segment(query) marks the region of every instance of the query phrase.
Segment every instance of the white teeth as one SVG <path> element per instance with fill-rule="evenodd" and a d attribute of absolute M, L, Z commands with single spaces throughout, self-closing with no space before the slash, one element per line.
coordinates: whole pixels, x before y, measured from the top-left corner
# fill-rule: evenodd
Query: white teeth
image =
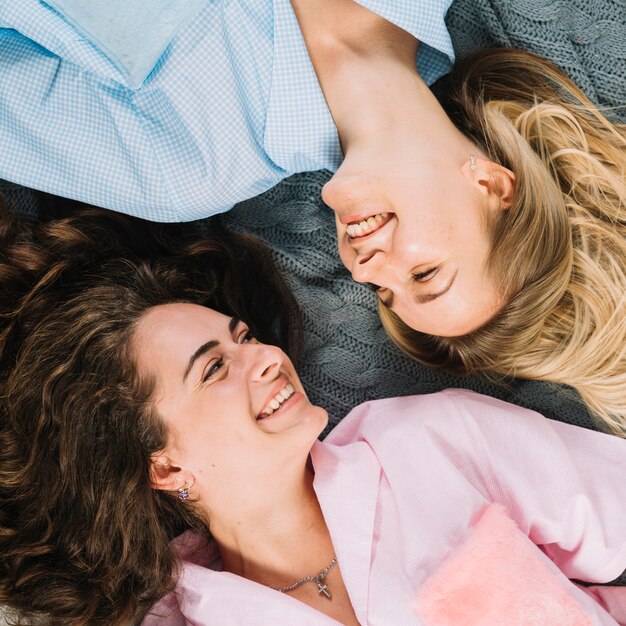
<path fill-rule="evenodd" d="M 282 389 L 272 398 L 259 417 L 259 418 L 270 416 L 273 412 L 279 408 L 282 403 L 293 395 L 295 391 L 294 387 L 289 383 Z"/>
<path fill-rule="evenodd" d="M 369 217 L 366 219 L 356 223 L 348 224 L 346 228 L 347 234 L 351 237 L 358 237 L 370 234 L 372 232 L 378 229 L 387 218 L 389 214 L 388 212 L 383 212 Z"/>

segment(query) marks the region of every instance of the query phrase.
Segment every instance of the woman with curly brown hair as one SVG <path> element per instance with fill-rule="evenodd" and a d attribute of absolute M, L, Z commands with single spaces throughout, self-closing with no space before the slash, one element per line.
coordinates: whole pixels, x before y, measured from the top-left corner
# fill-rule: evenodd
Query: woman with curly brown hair
<path fill-rule="evenodd" d="M 175 499 L 157 497 L 147 478 L 144 452 L 162 447 L 166 431 L 155 422 L 150 400 L 151 382 L 136 380 L 129 344 L 137 321 L 151 306 L 170 301 L 196 302 L 252 320 L 254 335 L 287 347 L 297 345 L 297 337 L 288 329 L 289 311 L 296 311 L 294 301 L 276 273 L 269 252 L 252 238 L 216 227 L 207 238 L 188 228 L 161 230 L 157 225 L 91 210 L 71 218 L 30 227 L 17 223 L 3 210 L 0 225 L 0 448 L 0 535 L 3 569 L 0 597 L 27 612 L 49 614 L 55 623 L 120 623 L 142 603 L 154 601 L 168 589 L 174 559 L 169 552 L 154 551 L 181 529 L 200 525 L 197 517 L 176 506 Z"/>
<path fill-rule="evenodd" d="M 0 601 L 12 607 L 16 623 L 123 625 L 145 619 L 146 624 L 407 624 L 435 626 L 493 624 L 558 623 L 562 626 L 614 625 L 626 618 L 623 587 L 577 587 L 566 578 L 608 583 L 626 567 L 624 470 L 626 441 L 549 420 L 524 409 L 462 390 L 380 401 L 358 407 L 324 442 L 315 441 L 327 422 L 326 410 L 310 404 L 289 357 L 279 348 L 254 338 L 290 343 L 278 304 L 290 300 L 260 247 L 249 239 L 223 232 L 201 239 L 184 231 L 173 233 L 91 212 L 31 229 L 14 225 L 5 215 L 1 225 L 0 289 Z"/>

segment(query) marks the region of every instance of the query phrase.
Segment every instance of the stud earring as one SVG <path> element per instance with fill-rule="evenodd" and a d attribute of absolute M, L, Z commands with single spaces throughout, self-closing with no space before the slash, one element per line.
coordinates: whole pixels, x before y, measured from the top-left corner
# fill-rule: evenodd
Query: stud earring
<path fill-rule="evenodd" d="M 178 496 L 179 500 L 183 502 L 187 500 L 189 498 L 190 494 L 190 486 L 185 482 L 182 487 L 181 486 L 178 490 Z"/>
<path fill-rule="evenodd" d="M 474 154 L 470 154 L 469 156 L 470 166 L 470 171 L 472 171 L 472 172 L 476 170 L 476 157 Z"/>

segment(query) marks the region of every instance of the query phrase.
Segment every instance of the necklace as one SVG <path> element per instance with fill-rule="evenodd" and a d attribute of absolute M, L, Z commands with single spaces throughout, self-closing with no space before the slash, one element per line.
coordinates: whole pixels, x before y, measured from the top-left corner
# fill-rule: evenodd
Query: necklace
<path fill-rule="evenodd" d="M 323 581 L 334 567 L 337 562 L 336 555 L 326 568 L 316 576 L 307 576 L 300 579 L 287 587 L 281 588 L 272 587 L 272 589 L 283 593 L 287 593 L 307 582 L 312 582 L 317 585 L 319 594 L 323 594 L 326 598 L 331 599 L 332 595 L 327 586 Z"/>

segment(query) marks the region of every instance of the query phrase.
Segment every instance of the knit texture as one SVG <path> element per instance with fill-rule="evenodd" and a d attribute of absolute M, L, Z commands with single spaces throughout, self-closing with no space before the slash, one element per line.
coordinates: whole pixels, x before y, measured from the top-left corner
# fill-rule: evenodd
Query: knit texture
<path fill-rule="evenodd" d="M 38 214 L 38 205 L 35 194 L 31 189 L 0 179 L 0 198 L 8 208 L 19 214 L 22 219 L 29 221 L 36 219 Z"/>
<path fill-rule="evenodd" d="M 418 364 L 402 354 L 387 337 L 381 325 L 376 308 L 376 295 L 372 289 L 353 281 L 338 257 L 333 213 L 320 199 L 321 188 L 331 175 L 327 171 L 295 175 L 261 196 L 240 204 L 225 216 L 226 224 L 255 234 L 273 248 L 276 261 L 286 276 L 303 310 L 304 344 L 298 371 L 311 400 L 327 408 L 330 416 L 329 430 L 353 407 L 368 400 L 419 393 L 428 393 L 449 387 L 464 387 L 534 409 L 549 417 L 586 427 L 593 427 L 592 419 L 572 390 L 545 383 L 526 381 L 511 381 L 505 385 L 491 382 L 481 375 L 457 377 Z"/>
<path fill-rule="evenodd" d="M 456 0 L 451 7 L 445 20 L 458 58 L 477 48 L 498 46 L 524 49 L 550 59 L 569 75 L 594 102 L 602 107 L 607 117 L 626 123 L 626 0 Z"/>

